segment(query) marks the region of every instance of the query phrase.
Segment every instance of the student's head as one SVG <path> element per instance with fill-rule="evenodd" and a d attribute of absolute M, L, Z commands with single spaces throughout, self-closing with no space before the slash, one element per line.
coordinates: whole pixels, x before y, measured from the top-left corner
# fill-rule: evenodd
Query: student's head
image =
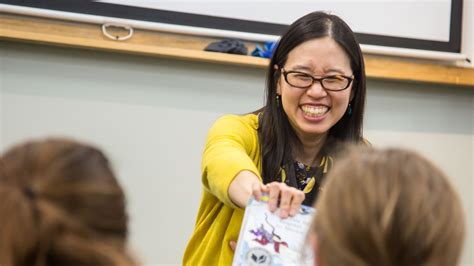
<path fill-rule="evenodd" d="M 48 139 L 50 140 L 32 141 L 16 146 L 1 155 L 0 162 L 0 265 L 126 265 L 132 262 L 126 254 L 127 220 L 124 194 L 115 177 L 104 154 L 94 147 L 63 139 Z"/>
<path fill-rule="evenodd" d="M 379 150 L 367 148 L 352 150 L 344 159 L 338 161 L 327 177 L 322 193 L 315 206 L 317 212 L 310 231 L 310 238 L 315 249 L 317 266 L 372 265 L 428 265 L 433 266 L 456 265 L 462 249 L 464 234 L 464 218 L 460 199 L 446 177 L 438 168 L 418 154 L 406 150 L 394 149 Z"/>
<path fill-rule="evenodd" d="M 302 17 L 293 23 L 282 36 L 274 53 L 268 69 L 266 91 L 266 104 L 263 110 L 260 133 L 262 138 L 271 139 L 262 145 L 264 160 L 266 154 L 276 154 L 274 158 L 268 158 L 269 161 L 281 162 L 284 153 L 298 147 L 302 139 L 308 140 L 328 137 L 340 141 L 360 141 L 362 137 L 362 128 L 366 89 L 364 62 L 360 48 L 354 34 L 347 24 L 337 16 L 321 12 L 315 12 Z M 264 174 L 273 176 L 279 168 L 267 169 L 264 161 Z M 310 77 L 326 79 L 317 81 Z"/>

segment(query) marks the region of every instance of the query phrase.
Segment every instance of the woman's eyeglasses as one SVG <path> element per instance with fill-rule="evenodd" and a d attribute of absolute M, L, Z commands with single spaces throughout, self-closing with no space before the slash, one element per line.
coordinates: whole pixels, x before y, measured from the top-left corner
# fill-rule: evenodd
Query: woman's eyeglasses
<path fill-rule="evenodd" d="M 354 75 L 350 77 L 342 75 L 333 75 L 317 78 L 309 74 L 303 72 L 295 71 L 286 71 L 285 69 L 281 68 L 282 73 L 286 82 L 290 85 L 302 89 L 306 89 L 312 86 L 315 82 L 319 82 L 324 89 L 330 91 L 341 91 L 347 89 L 350 85 L 354 79 Z"/>

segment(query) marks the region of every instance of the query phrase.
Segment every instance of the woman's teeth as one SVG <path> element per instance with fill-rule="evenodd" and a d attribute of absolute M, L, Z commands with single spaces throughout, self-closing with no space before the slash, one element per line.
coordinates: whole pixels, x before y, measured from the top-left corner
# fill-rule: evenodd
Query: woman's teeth
<path fill-rule="evenodd" d="M 309 116 L 314 116 L 312 117 L 320 116 L 324 114 L 328 111 L 328 107 L 326 106 L 302 106 L 302 109 L 305 114 Z"/>

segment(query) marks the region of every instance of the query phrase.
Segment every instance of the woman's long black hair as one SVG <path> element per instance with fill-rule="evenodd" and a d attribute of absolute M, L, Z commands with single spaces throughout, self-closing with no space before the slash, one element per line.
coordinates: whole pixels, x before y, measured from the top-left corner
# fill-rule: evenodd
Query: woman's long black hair
<path fill-rule="evenodd" d="M 266 84 L 266 105 L 256 112 L 260 113 L 258 134 L 262 154 L 263 182 L 268 183 L 278 180 L 281 165 L 285 167 L 287 179 L 290 186 L 296 187 L 293 152 L 303 147 L 289 122 L 280 102 L 278 102 L 276 89 L 281 75 L 279 68 L 284 67 L 289 53 L 297 46 L 306 41 L 327 36 L 333 39 L 342 47 L 349 57 L 354 76 L 352 88 L 353 97 L 350 103 L 352 110 L 351 115 L 347 112 L 329 131 L 328 138 L 322 150 L 324 152 L 330 151 L 333 142 L 357 142 L 362 140 L 362 129 L 366 90 L 365 71 L 362 53 L 354 34 L 347 24 L 339 17 L 322 12 L 313 12 L 295 21 L 282 36 L 274 53 L 268 68 Z"/>

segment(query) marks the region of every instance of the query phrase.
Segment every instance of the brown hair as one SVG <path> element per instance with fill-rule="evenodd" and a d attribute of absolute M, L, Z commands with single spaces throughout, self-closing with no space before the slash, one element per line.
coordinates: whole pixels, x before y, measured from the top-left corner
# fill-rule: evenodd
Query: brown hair
<path fill-rule="evenodd" d="M 464 234 L 464 216 L 460 199 L 444 174 L 435 166 L 417 153 L 399 149 L 380 150 L 364 147 L 353 148 L 344 159 L 339 160 L 327 177 L 320 200 L 315 205 L 317 212 L 310 232 L 316 235 L 318 259 L 324 266 L 365 265 L 441 265 L 456 265 L 462 249 Z"/>
<path fill-rule="evenodd" d="M 297 46 L 308 41 L 329 36 L 344 49 L 350 61 L 352 70 L 354 74 L 354 81 L 352 88 L 353 99 L 351 101 L 352 114 L 346 112 L 343 116 L 328 132 L 328 139 L 325 143 L 320 155 L 333 150 L 333 142 L 344 142 L 357 143 L 363 140 L 363 122 L 366 94 L 366 80 L 365 69 L 362 51 L 351 28 L 338 16 L 319 11 L 310 13 L 300 18 L 290 25 L 279 41 L 268 67 L 266 82 L 266 98 L 264 107 L 253 113 L 260 113 L 258 133 L 262 157 L 262 175 L 264 183 L 270 183 L 278 180 L 282 165 L 286 168 L 287 180 L 289 186 L 297 187 L 294 166 L 294 152 L 302 148 L 301 142 L 296 135 L 284 111 L 281 107 L 281 102 L 277 98 L 277 85 L 281 77 L 281 68 L 285 67 L 288 56 Z M 304 202 L 314 202 L 311 197 Z M 312 193 L 305 196 L 312 197 L 316 194 Z"/>
<path fill-rule="evenodd" d="M 127 216 L 125 208 L 125 196 L 114 175 L 105 156 L 97 148 L 63 139 L 50 139 L 41 141 L 31 141 L 12 148 L 0 157 L 0 265 L 131 265 L 132 261 L 126 253 L 127 223 Z"/>

